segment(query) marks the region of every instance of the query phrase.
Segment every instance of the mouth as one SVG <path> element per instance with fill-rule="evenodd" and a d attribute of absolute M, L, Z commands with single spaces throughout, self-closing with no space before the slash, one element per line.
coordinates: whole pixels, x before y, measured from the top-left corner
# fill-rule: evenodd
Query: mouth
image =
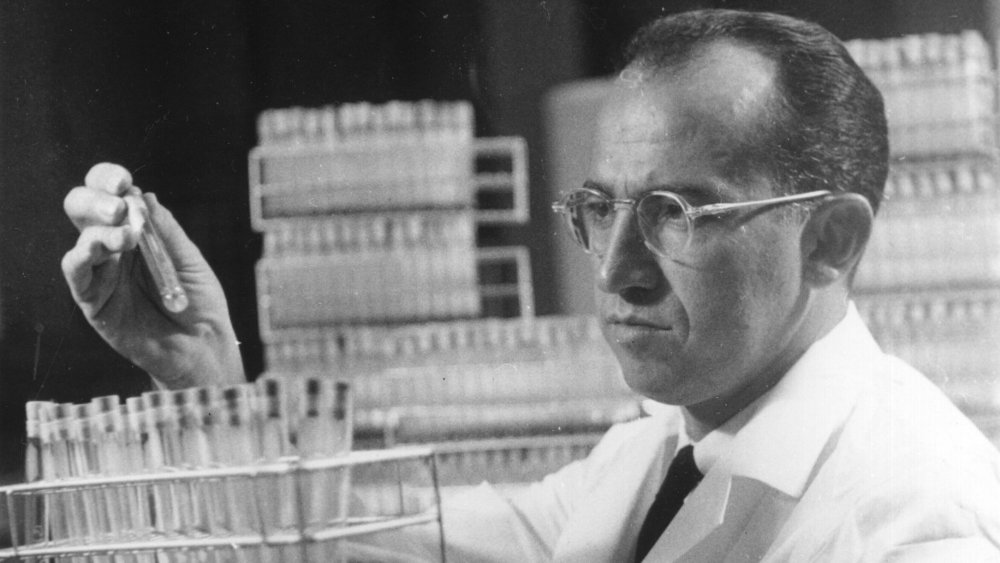
<path fill-rule="evenodd" d="M 674 330 L 668 325 L 664 325 L 644 319 L 632 318 L 606 318 L 605 336 L 615 344 L 626 349 L 640 349 L 645 350 L 651 347 L 658 348 L 662 346 L 666 337 Z"/>
<path fill-rule="evenodd" d="M 671 326 L 658 323 L 639 317 L 628 315 L 630 316 L 610 316 L 605 319 L 605 323 L 610 327 L 625 330 L 648 331 L 668 331 L 673 330 Z"/>
<path fill-rule="evenodd" d="M 612 345 L 623 351 L 627 351 L 631 354 L 647 355 L 651 349 L 661 349 L 671 333 L 672 329 L 669 325 L 664 325 L 640 318 L 628 317 L 621 318 L 611 317 L 605 319 L 605 336 Z"/>

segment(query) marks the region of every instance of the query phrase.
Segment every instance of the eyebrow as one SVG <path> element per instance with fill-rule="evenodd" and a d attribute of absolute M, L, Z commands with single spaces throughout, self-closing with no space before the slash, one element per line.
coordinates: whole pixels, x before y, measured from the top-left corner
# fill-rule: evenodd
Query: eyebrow
<path fill-rule="evenodd" d="M 683 197 L 690 197 L 693 199 L 715 199 L 717 202 L 733 198 L 725 198 L 726 192 L 710 185 L 689 183 L 679 183 L 677 184 L 670 184 L 654 185 L 649 187 L 634 195 L 633 198 L 637 198 L 647 193 L 655 191 L 664 191 L 674 193 Z M 602 192 L 611 198 L 613 190 L 608 184 L 593 180 L 585 180 L 582 187 Z"/>

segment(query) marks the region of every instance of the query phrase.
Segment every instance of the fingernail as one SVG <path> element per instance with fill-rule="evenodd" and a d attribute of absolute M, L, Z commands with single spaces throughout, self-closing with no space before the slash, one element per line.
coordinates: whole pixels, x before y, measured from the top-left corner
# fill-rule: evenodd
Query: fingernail
<path fill-rule="evenodd" d="M 124 167 L 114 164 L 105 162 L 94 165 L 87 173 L 85 181 L 86 185 L 92 187 L 100 187 L 106 190 L 110 189 L 114 193 L 120 193 L 130 186 L 132 181 L 131 175 Z"/>

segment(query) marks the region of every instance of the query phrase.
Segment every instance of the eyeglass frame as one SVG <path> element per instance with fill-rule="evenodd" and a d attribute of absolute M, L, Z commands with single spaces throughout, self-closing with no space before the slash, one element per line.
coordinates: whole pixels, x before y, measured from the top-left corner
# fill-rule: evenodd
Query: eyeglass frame
<path fill-rule="evenodd" d="M 679 194 L 666 190 L 655 190 L 647 192 L 636 198 L 622 198 L 618 199 L 610 197 L 602 191 L 587 187 L 581 187 L 568 192 L 559 201 L 552 204 L 552 210 L 562 215 L 573 239 L 588 254 L 601 255 L 596 251 L 592 250 L 585 245 L 580 234 L 572 222 L 572 215 L 568 201 L 572 196 L 584 192 L 597 196 L 611 205 L 614 212 L 624 207 L 630 207 L 639 225 L 639 230 L 645 246 L 656 255 L 666 258 L 672 258 L 669 254 L 655 247 L 650 241 L 643 222 L 637 211 L 639 203 L 650 196 L 667 196 L 678 202 L 686 219 L 687 239 L 681 252 L 686 252 L 690 246 L 694 231 L 694 221 L 700 217 L 720 215 L 738 210 L 790 203 L 797 203 L 820 198 L 833 194 L 828 190 L 819 190 L 750 201 L 715 203 L 698 206 L 693 206 Z"/>

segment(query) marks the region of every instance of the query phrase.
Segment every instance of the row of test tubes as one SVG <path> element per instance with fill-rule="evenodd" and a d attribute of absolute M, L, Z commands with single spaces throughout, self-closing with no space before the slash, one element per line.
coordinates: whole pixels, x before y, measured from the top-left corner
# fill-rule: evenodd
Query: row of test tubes
<path fill-rule="evenodd" d="M 897 166 L 892 169 L 885 187 L 885 195 L 887 199 L 902 198 L 933 198 L 944 196 L 990 192 L 995 194 L 997 187 L 997 163 L 989 161 L 958 160 L 950 163 L 937 163 L 931 166 L 912 167 L 908 166 Z"/>
<path fill-rule="evenodd" d="M 477 251 L 473 248 L 450 247 L 412 249 L 407 251 L 379 252 L 261 259 L 257 265 L 258 284 L 268 297 L 262 303 L 261 319 L 265 330 L 365 322 L 405 322 L 431 319 L 470 318 L 478 316 L 482 307 L 477 275 Z"/>
<path fill-rule="evenodd" d="M 323 144 L 333 145 L 358 138 L 389 135 L 406 138 L 429 138 L 452 135 L 471 138 L 474 128 L 473 106 L 467 101 L 446 102 L 429 100 L 422 100 L 417 102 L 391 101 L 385 104 L 376 104 L 361 102 L 315 108 L 296 107 L 264 110 L 259 116 L 257 126 L 259 143 L 263 146 L 273 146 Z"/>
<path fill-rule="evenodd" d="M 970 30 L 957 34 L 940 34 L 936 33 L 908 35 L 896 38 L 871 40 L 867 39 L 852 40 L 845 43 L 848 50 L 860 67 L 870 72 L 887 71 L 904 68 L 952 67 L 988 70 L 990 61 L 989 47 L 982 35 L 975 31 Z"/>
<path fill-rule="evenodd" d="M 517 319 L 492 318 L 392 326 L 331 327 L 298 331 L 274 332 L 266 345 L 268 367 L 277 372 L 319 368 L 330 369 L 335 368 L 350 372 L 363 371 L 370 361 L 374 365 L 437 366 L 447 364 L 464 365 L 487 362 L 506 363 L 541 359 L 583 352 L 609 354 L 597 319 L 592 316 L 551 316 Z"/>
<path fill-rule="evenodd" d="M 413 249 L 458 247 L 466 249 L 475 247 L 475 219 L 471 210 L 441 210 L 432 212 L 368 213 L 340 215 L 317 221 L 289 221 L 277 222 L 264 233 L 264 255 L 270 257 L 298 256 L 303 255 L 351 254 L 363 252 L 389 252 Z"/>
<path fill-rule="evenodd" d="M 859 311 L 879 343 L 888 352 L 903 359 L 918 369 L 946 392 L 953 401 L 973 409 L 988 408 L 993 410 L 1000 399 L 1000 385 L 996 384 L 1000 362 L 1000 353 L 995 344 L 1000 337 L 1000 292 L 987 290 L 975 291 L 947 290 L 906 297 L 861 299 L 858 303 Z"/>
<path fill-rule="evenodd" d="M 997 236 L 997 223 L 1000 218 L 1000 193 L 985 193 L 958 197 L 909 201 L 887 206 L 876 224 L 855 280 L 855 287 L 860 290 L 938 288 L 993 285 L 1000 281 L 1000 240 Z"/>
<path fill-rule="evenodd" d="M 86 404 L 64 404 L 36 401 L 27 403 L 26 481 L 54 486 L 24 500 L 24 545 L 47 547 L 132 543 L 226 536 L 258 539 L 240 544 L 252 547 L 232 552 L 213 551 L 194 556 L 190 550 L 171 555 L 141 550 L 126 554 L 75 556 L 65 560 L 106 562 L 219 561 L 296 561 L 304 558 L 302 548 L 273 549 L 263 545 L 262 536 L 345 523 L 349 476 L 348 470 L 297 473 L 279 470 L 262 476 L 212 477 L 197 473 L 202 470 L 254 466 L 344 455 L 352 449 L 353 403 L 346 383 L 318 377 L 295 380 L 267 377 L 254 383 L 221 388 L 203 387 L 174 391 L 151 391 L 120 403 L 118 396 L 99 397 Z M 116 477 L 153 475 L 176 472 L 177 480 L 121 480 Z"/>
<path fill-rule="evenodd" d="M 474 203 L 474 129 L 472 106 L 467 102 L 396 102 L 380 105 L 362 103 L 316 109 L 281 109 L 265 111 L 260 117 L 259 144 L 251 154 L 254 173 L 252 183 L 260 186 L 262 219 L 278 219 L 322 215 L 342 211 L 427 208 L 432 207 L 471 208 Z"/>
<path fill-rule="evenodd" d="M 919 297 L 903 297 L 892 299 L 862 299 L 859 303 L 859 310 L 868 325 L 888 329 L 932 329 L 946 325 L 966 326 L 1000 323 L 1000 292 L 993 291 L 973 292 L 964 292 L 959 289 L 942 292 L 932 293 Z"/>
<path fill-rule="evenodd" d="M 953 35 L 929 34 L 879 40 L 854 40 L 846 44 L 854 58 L 883 94 L 889 122 L 890 146 L 895 155 L 928 156 L 937 153 L 984 153 L 997 146 L 995 127 L 997 88 L 987 43 L 978 32 L 968 31 Z"/>
<path fill-rule="evenodd" d="M 997 221 L 1000 217 L 1000 195 L 996 183 L 997 163 L 986 160 L 961 158 L 944 161 L 894 166 L 886 185 L 886 198 L 855 281 L 855 287 L 861 290 L 896 288 L 943 287 L 1000 282 L 1000 242 L 995 235 Z"/>

